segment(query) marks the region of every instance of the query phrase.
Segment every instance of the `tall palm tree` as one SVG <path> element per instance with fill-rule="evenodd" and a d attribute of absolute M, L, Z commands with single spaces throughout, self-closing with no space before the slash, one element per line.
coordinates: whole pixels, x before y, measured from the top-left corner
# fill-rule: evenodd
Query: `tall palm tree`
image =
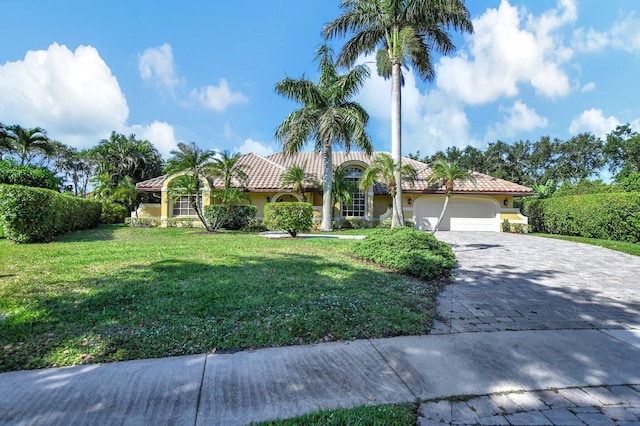
<path fill-rule="evenodd" d="M 394 200 L 397 193 L 400 189 L 398 185 L 397 176 L 401 176 L 401 179 L 408 182 L 413 185 L 417 177 L 417 171 L 411 165 L 407 164 L 402 165 L 401 163 L 394 161 L 391 155 L 384 153 L 379 153 L 364 171 L 360 183 L 360 187 L 363 191 L 377 183 L 379 183 L 387 187 L 389 193 Z"/>
<path fill-rule="evenodd" d="M 475 184 L 476 180 L 472 172 L 458 168 L 458 162 L 449 163 L 443 160 L 439 160 L 432 164 L 432 174 L 428 180 L 428 185 L 435 185 L 433 184 L 444 186 L 445 192 L 445 201 L 440 215 L 431 233 L 435 234 L 438 230 L 447 208 L 450 199 L 453 195 L 455 188 L 455 180 L 470 180 Z"/>
<path fill-rule="evenodd" d="M 183 196 L 189 197 L 189 201 L 208 232 L 216 232 L 206 220 L 201 209 L 201 193 L 204 181 L 211 165 L 211 161 L 216 153 L 211 150 L 203 150 L 193 143 L 187 144 L 179 141 L 178 149 L 171 151 L 172 158 L 168 160 L 165 171 L 170 174 L 181 173 L 184 174 L 173 179 L 169 194 L 171 198 L 177 198 Z"/>
<path fill-rule="evenodd" d="M 246 172 L 247 164 L 238 164 L 241 154 L 237 153 L 232 154 L 227 150 L 223 150 L 218 156 L 212 159 L 211 165 L 208 169 L 212 177 L 222 179 L 224 183 L 223 190 L 229 190 L 232 186 L 234 179 L 238 185 L 243 185 L 249 177 Z"/>
<path fill-rule="evenodd" d="M 302 166 L 298 165 L 293 165 L 280 176 L 279 181 L 280 187 L 281 189 L 289 187 L 295 192 L 300 194 L 303 202 L 307 201 L 305 194 L 305 188 L 310 186 L 315 187 L 321 186 L 315 175 L 306 172 L 306 161 Z"/>
<path fill-rule="evenodd" d="M 12 151 L 11 150 L 12 146 L 10 139 L 8 137 L 8 133 L 4 124 L 0 122 L 0 160 L 4 159 L 3 158 L 3 153 Z"/>
<path fill-rule="evenodd" d="M 19 125 L 6 126 L 6 135 L 4 139 L 8 139 L 11 146 L 11 150 L 19 156 L 22 164 L 28 163 L 38 154 L 50 155 L 54 153 L 54 148 L 44 129 L 38 127 L 26 129 Z"/>
<path fill-rule="evenodd" d="M 339 36 L 354 35 L 345 45 L 337 60 L 338 65 L 352 66 L 361 54 L 370 54 L 377 50 L 376 57 L 378 75 L 391 79 L 391 121 L 392 156 L 395 162 L 401 162 L 401 87 L 403 83 L 402 67 L 411 64 L 421 78 L 428 81 L 432 81 L 435 75 L 430 50 L 434 49 L 441 54 L 448 54 L 456 50 L 447 31 L 451 29 L 469 33 L 474 32 L 469 12 L 464 5 L 463 0 L 342 0 L 340 4 L 343 14 L 325 26 L 323 33 L 325 39 L 332 39 Z M 394 199 L 393 208 L 392 226 L 403 226 L 402 206 L 401 175 L 396 175 L 398 190 Z"/>
<path fill-rule="evenodd" d="M 365 66 L 358 66 L 341 75 L 337 72 L 331 48 L 323 44 L 317 51 L 315 60 L 319 62 L 320 77 L 317 84 L 303 77 L 298 80 L 287 78 L 276 84 L 276 93 L 302 104 L 301 108 L 289 114 L 276 130 L 275 139 L 282 141 L 284 151 L 289 154 L 293 154 L 301 150 L 309 140 L 313 141 L 315 151 L 321 153 L 323 160 L 323 209 L 321 231 L 332 231 L 332 151 L 333 145 L 343 146 L 348 153 L 353 144 L 371 155 L 373 149 L 370 137 L 365 130 L 369 117 L 362 106 L 350 100 L 360 90 L 370 73 Z"/>

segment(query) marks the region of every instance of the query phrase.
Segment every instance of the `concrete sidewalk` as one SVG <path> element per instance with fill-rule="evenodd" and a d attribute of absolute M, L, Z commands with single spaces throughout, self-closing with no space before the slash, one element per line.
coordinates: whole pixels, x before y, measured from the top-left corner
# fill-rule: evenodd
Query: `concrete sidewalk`
<path fill-rule="evenodd" d="M 528 391 L 610 385 L 640 385 L 640 332 L 632 331 L 571 330 L 570 331 L 506 331 L 406 337 L 277 348 L 223 355 L 202 355 L 6 373 L 0 375 L 0 425 L 104 425 L 121 424 L 240 425 L 258 421 L 289 417 L 323 408 L 422 401 L 461 395 L 485 395 L 524 390 Z M 625 386 L 627 405 L 612 404 L 640 422 L 640 387 Z M 444 403 L 448 417 L 455 414 L 455 404 L 446 401 L 422 404 L 422 424 L 430 424 L 441 412 Z M 540 411 L 539 403 L 514 412 L 524 425 L 536 419 L 522 417 L 522 413 Z M 594 399 L 586 393 L 584 404 L 592 406 Z M 456 417 L 437 418 L 455 423 Z M 546 404 L 538 391 L 535 400 Z"/>

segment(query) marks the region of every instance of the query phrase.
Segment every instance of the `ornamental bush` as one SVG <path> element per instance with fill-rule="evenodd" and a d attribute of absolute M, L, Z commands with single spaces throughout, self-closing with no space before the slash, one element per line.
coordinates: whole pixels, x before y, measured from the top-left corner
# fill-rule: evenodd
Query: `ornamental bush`
<path fill-rule="evenodd" d="M 0 160 L 0 184 L 9 184 L 45 188 L 57 191 L 60 184 L 60 179 L 56 178 L 54 173 L 45 168 L 28 165 L 20 165 L 12 159 Z"/>
<path fill-rule="evenodd" d="M 594 194 L 549 198 L 551 199 L 531 201 L 526 204 L 525 212 L 534 231 L 555 234 L 579 236 L 589 238 L 605 239 L 635 243 L 640 242 L 640 193 L 636 192 L 622 193 Z"/>
<path fill-rule="evenodd" d="M 230 212 L 226 222 L 222 224 L 222 228 L 229 230 L 239 230 L 247 226 L 252 223 L 255 219 L 257 211 L 257 207 L 252 205 L 233 205 Z"/>
<path fill-rule="evenodd" d="M 0 184 L 0 221 L 5 237 L 16 243 L 48 242 L 58 235 L 72 231 L 90 228 L 98 225 L 102 208 L 99 202 L 92 201 L 61 194 L 48 189 L 27 187 L 25 186 Z"/>
<path fill-rule="evenodd" d="M 392 229 L 380 229 L 370 234 L 363 240 L 355 244 L 353 254 L 357 257 L 406 274 L 429 280 L 447 276 L 455 266 L 455 256 L 450 246 L 429 233 L 404 227 L 397 227 Z"/>
<path fill-rule="evenodd" d="M 313 220 L 313 209 L 311 203 L 297 202 L 278 202 L 276 203 L 266 203 L 264 210 L 264 225 L 273 230 L 282 230 L 288 232 L 292 237 L 296 237 L 299 232 L 308 232 L 311 228 Z"/>

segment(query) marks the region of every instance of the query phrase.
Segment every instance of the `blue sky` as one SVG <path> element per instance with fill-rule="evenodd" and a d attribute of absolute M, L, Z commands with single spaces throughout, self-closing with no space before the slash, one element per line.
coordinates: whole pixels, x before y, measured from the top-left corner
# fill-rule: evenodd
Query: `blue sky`
<path fill-rule="evenodd" d="M 113 130 L 150 140 L 166 157 L 179 141 L 194 142 L 203 148 L 269 154 L 280 149 L 273 137 L 274 129 L 297 105 L 274 94 L 274 85 L 286 76 L 317 78 L 314 50 L 323 42 L 320 33 L 324 24 L 339 15 L 338 0 L 287 0 L 219 2 L 131 1 L 113 0 L 109 2 L 22 0 L 0 0 L 0 123 L 45 127 L 50 137 L 79 148 L 92 147 Z M 627 121 L 640 132 L 640 3 L 636 0 L 475 0 L 466 2 L 474 21 L 475 34 L 455 37 L 457 52 L 444 58 L 435 57 L 436 79 L 432 82 L 419 81 L 411 71 L 406 71 L 403 93 L 403 153 L 430 154 L 450 146 L 482 148 L 499 139 L 509 143 L 522 139 L 536 140 L 545 135 L 565 139 L 587 130 L 601 137 Z M 360 61 L 372 65 L 372 76 L 357 98 L 372 115 L 369 128 L 376 150 L 390 150 L 390 83 L 376 76 L 372 57 Z M 338 52 L 344 40 L 337 40 L 330 43 Z"/>

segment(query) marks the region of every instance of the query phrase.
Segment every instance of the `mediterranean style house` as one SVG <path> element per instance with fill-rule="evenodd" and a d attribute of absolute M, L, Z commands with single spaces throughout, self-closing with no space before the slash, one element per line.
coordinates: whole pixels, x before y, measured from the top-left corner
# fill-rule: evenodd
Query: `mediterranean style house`
<path fill-rule="evenodd" d="M 462 231 L 500 231 L 502 222 L 506 219 L 511 223 L 527 224 L 527 219 L 513 205 L 514 197 L 534 195 L 532 189 L 510 182 L 474 172 L 475 182 L 467 181 L 456 182 L 454 194 L 450 200 L 447 212 L 440 226 L 440 230 Z M 257 218 L 262 220 L 265 204 L 283 201 L 302 201 L 301 195 L 279 185 L 280 175 L 294 165 L 303 166 L 307 172 L 316 176 L 322 182 L 322 156 L 317 152 L 301 152 L 293 155 L 278 153 L 264 157 L 254 153 L 244 154 L 237 163 L 245 165 L 244 170 L 248 176 L 246 182 L 234 184 L 248 192 L 250 203 L 257 207 Z M 403 157 L 403 164 L 410 164 L 417 172 L 418 178 L 412 186 L 403 181 L 403 211 L 405 220 L 412 222 L 417 229 L 431 230 L 440 214 L 444 201 L 444 188 L 429 187 L 427 182 L 432 172 L 428 164 Z M 136 184 L 138 191 L 153 193 L 159 202 L 155 204 L 142 204 L 137 211 L 138 217 L 158 218 L 165 227 L 169 218 L 182 218 L 195 217 L 195 213 L 186 198 L 171 199 L 167 193 L 174 176 L 165 175 Z M 390 216 L 392 199 L 384 186 L 377 184 L 365 190 L 354 193 L 350 204 L 335 203 L 333 218 L 337 221 L 356 218 L 371 222 L 381 221 Z M 357 181 L 376 153 L 370 156 L 363 152 L 333 152 L 333 167 L 342 166 L 347 168 L 350 178 Z M 320 188 L 305 188 L 305 197 L 314 209 L 315 220 L 320 221 L 322 213 L 322 194 Z M 222 186 L 222 182 L 209 178 L 203 192 L 203 204 L 208 205 L 212 202 L 211 193 L 213 188 Z"/>

